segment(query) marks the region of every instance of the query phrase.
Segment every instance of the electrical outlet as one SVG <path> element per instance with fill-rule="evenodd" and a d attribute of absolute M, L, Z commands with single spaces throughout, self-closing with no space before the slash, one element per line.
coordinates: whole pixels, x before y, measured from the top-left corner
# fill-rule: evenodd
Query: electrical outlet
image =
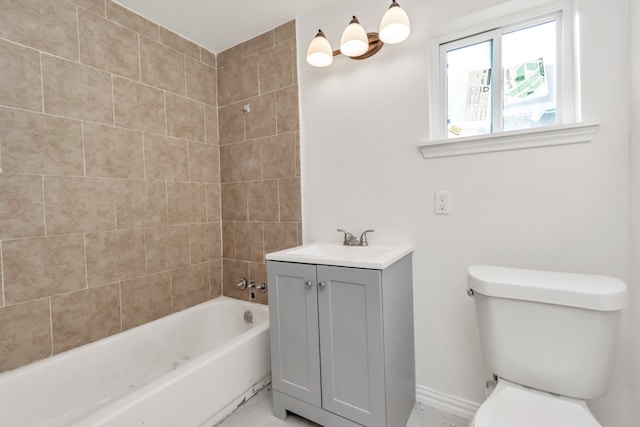
<path fill-rule="evenodd" d="M 450 191 L 436 191 L 435 193 L 434 214 L 439 215 L 447 215 L 451 213 L 450 198 Z"/>

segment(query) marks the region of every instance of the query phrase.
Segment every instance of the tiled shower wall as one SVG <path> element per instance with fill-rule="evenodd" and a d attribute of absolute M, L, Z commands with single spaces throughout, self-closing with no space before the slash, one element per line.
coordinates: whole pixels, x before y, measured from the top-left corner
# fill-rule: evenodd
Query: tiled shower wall
<path fill-rule="evenodd" d="M 0 4 L 0 230 L 2 297 L 0 304 L 0 371 L 10 369 L 118 332 L 193 305 L 221 294 L 221 245 L 219 159 L 215 55 L 107 0 L 3 0 Z"/>
<path fill-rule="evenodd" d="M 295 25 L 293 21 L 218 54 L 218 93 L 222 196 L 222 214 L 224 294 L 233 297 L 248 299 L 249 291 L 236 289 L 236 283 L 242 278 L 258 283 L 266 283 L 265 253 L 294 246 L 301 242 L 300 175 L 299 155 L 298 94 L 296 64 Z M 266 303 L 266 294 L 257 292 L 257 301 Z"/>

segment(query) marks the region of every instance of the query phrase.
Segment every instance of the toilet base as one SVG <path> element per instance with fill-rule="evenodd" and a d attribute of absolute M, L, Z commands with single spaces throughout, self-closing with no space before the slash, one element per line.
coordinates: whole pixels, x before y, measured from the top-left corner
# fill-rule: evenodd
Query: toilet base
<path fill-rule="evenodd" d="M 496 388 L 486 401 L 482 404 L 469 424 L 469 427 L 538 427 L 542 426 L 555 427 L 602 427 L 592 414 L 583 400 L 556 395 L 533 389 L 499 378 Z"/>

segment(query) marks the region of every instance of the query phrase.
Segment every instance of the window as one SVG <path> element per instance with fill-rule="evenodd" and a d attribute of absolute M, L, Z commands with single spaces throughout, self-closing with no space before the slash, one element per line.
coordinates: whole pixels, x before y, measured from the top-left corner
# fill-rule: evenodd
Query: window
<path fill-rule="evenodd" d="M 495 132 L 525 129 L 557 124 L 558 115 L 556 90 L 561 90 L 556 80 L 557 48 L 560 20 L 558 14 L 516 26 L 501 28 L 440 45 L 441 71 L 444 75 L 444 125 L 447 138 L 488 134 Z"/>
<path fill-rule="evenodd" d="M 574 46 L 576 24 L 570 0 L 560 0 L 533 9 L 522 10 L 523 2 L 509 2 L 441 25 L 433 30 L 429 99 L 429 142 L 419 147 L 426 158 L 584 142 L 589 142 L 597 129 L 597 124 L 580 124 L 579 69 L 579 52 Z"/>

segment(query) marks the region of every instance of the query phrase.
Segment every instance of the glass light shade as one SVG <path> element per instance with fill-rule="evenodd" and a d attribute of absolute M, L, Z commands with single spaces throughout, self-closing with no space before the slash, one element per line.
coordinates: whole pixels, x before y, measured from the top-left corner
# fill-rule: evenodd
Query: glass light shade
<path fill-rule="evenodd" d="M 333 62 L 333 53 L 330 44 L 321 30 L 319 30 L 315 38 L 310 43 L 308 47 L 306 60 L 309 64 L 316 67 L 325 67 L 329 65 Z"/>
<path fill-rule="evenodd" d="M 410 33 L 410 24 L 408 16 L 405 11 L 401 8 L 395 0 L 394 0 L 382 19 L 380 24 L 379 37 L 382 42 L 386 44 L 397 44 L 407 39 Z"/>
<path fill-rule="evenodd" d="M 359 23 L 356 17 L 354 15 L 352 20 L 343 33 L 341 38 L 340 49 L 341 53 L 350 57 L 357 57 L 367 52 L 369 45 L 367 33 Z"/>

